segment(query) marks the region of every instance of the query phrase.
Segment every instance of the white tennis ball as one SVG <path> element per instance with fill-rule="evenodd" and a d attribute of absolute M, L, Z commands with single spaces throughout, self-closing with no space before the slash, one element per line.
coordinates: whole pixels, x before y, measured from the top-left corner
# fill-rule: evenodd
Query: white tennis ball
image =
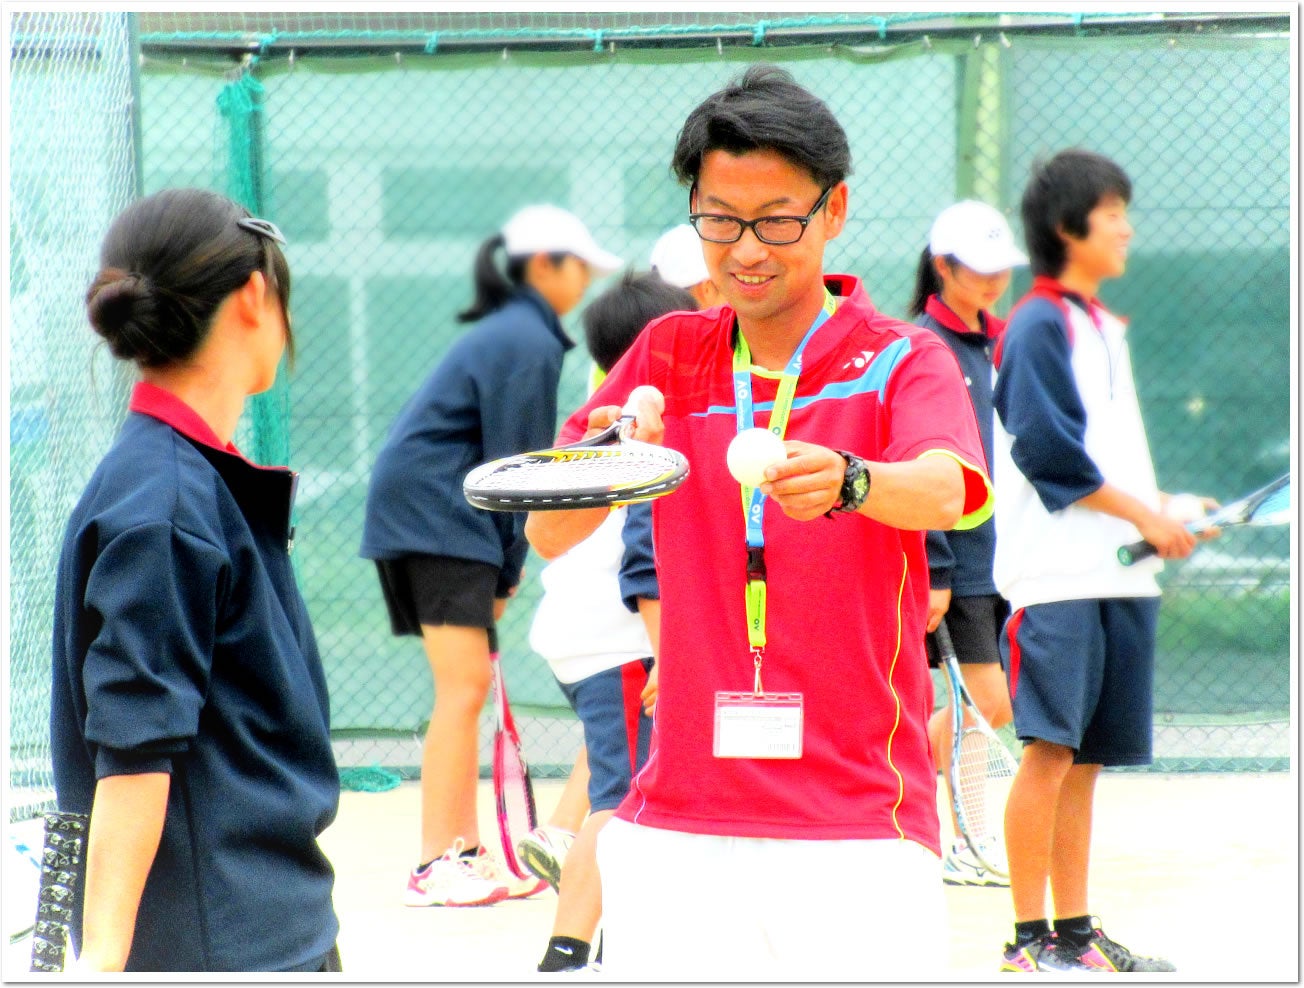
<path fill-rule="evenodd" d="M 786 459 L 786 447 L 779 437 L 766 429 L 752 428 L 738 433 L 727 449 L 726 460 L 729 472 L 741 485 L 758 486 L 765 481 L 764 471 L 770 466 Z"/>
<path fill-rule="evenodd" d="M 1171 496 L 1165 504 L 1164 513 L 1167 517 L 1184 524 L 1188 524 L 1206 517 L 1206 510 L 1202 501 L 1198 496 L 1187 493 L 1180 493 Z"/>

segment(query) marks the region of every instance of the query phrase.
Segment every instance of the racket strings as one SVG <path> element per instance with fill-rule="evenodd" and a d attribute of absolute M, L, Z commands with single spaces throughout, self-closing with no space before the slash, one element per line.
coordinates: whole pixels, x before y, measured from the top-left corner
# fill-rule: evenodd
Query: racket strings
<path fill-rule="evenodd" d="M 973 728 L 964 730 L 961 741 L 957 775 L 959 783 L 958 800 L 968 830 L 974 834 L 989 835 L 1002 833 L 1004 809 L 1014 771 L 1009 754 L 999 739 Z"/>
<path fill-rule="evenodd" d="M 479 491 L 507 490 L 564 491 L 578 488 L 615 487 L 649 483 L 675 472 L 677 462 L 672 458 L 654 451 L 632 451 L 626 448 L 613 448 L 609 450 L 594 450 L 562 457 L 549 456 L 507 464 L 478 480 L 476 487 Z"/>
<path fill-rule="evenodd" d="M 1291 485 L 1287 484 L 1267 497 L 1263 502 L 1256 506 L 1250 514 L 1250 520 L 1261 523 L 1282 523 L 1289 520 L 1291 492 Z"/>

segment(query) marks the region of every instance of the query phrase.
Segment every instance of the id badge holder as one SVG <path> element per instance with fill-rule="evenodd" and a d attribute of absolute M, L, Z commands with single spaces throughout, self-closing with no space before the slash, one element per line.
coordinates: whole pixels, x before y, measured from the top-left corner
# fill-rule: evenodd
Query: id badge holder
<path fill-rule="evenodd" d="M 713 755 L 719 758 L 797 759 L 803 755 L 803 699 L 801 693 L 772 693 L 732 692 L 720 691 L 715 694 Z"/>

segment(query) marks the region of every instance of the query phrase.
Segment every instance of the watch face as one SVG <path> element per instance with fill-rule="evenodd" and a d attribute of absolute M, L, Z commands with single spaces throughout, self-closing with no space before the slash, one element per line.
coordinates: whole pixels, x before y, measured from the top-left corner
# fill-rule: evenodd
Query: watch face
<path fill-rule="evenodd" d="M 863 500 L 867 493 L 868 485 L 868 475 L 862 468 L 856 475 L 852 482 L 852 486 L 855 496 L 858 501 Z"/>

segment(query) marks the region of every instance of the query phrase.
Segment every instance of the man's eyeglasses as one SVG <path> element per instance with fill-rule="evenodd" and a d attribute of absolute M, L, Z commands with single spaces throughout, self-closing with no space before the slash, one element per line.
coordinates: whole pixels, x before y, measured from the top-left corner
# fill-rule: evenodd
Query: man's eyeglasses
<path fill-rule="evenodd" d="M 702 240 L 714 243 L 727 244 L 737 242 L 749 227 L 761 242 L 772 245 L 785 245 L 797 242 L 801 239 L 809 222 L 825 204 L 834 186 L 829 186 L 805 216 L 767 216 L 752 220 L 747 220 L 734 216 L 710 213 L 691 213 L 688 218 Z"/>
<path fill-rule="evenodd" d="M 237 220 L 237 225 L 241 228 L 259 236 L 264 237 L 284 246 L 287 242 L 284 236 L 277 226 L 269 220 L 253 217 L 243 217 Z"/>

